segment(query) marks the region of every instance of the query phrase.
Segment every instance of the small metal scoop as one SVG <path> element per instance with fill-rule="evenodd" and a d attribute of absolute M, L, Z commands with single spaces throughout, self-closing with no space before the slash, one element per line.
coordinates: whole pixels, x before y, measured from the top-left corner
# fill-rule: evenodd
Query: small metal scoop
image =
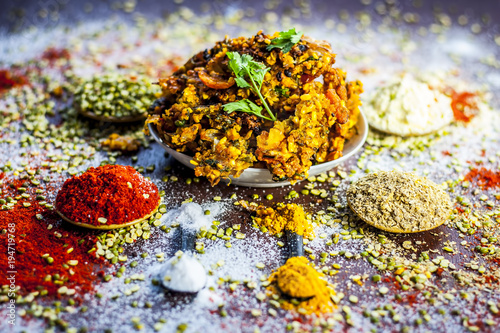
<path fill-rule="evenodd" d="M 168 289 L 175 292 L 190 293 L 196 293 L 202 289 L 206 284 L 207 276 L 204 268 L 198 260 L 193 257 L 190 253 L 194 247 L 196 236 L 194 232 L 182 226 L 182 223 L 180 228 L 181 234 L 181 251 L 179 251 L 165 263 L 164 267 L 161 272 L 161 278 L 163 286 Z"/>
<path fill-rule="evenodd" d="M 295 257 L 304 256 L 303 241 L 303 236 L 289 230 L 285 230 L 285 234 L 287 242 L 288 248 L 288 259 Z M 293 295 L 289 292 L 290 290 L 289 286 L 305 283 L 307 283 L 307 274 L 301 275 L 291 281 L 287 280 L 289 283 L 282 283 L 278 277 L 277 285 L 278 289 L 284 294 L 290 297 L 302 302 L 314 297 L 314 295 Z M 296 274 L 302 274 L 302 272 L 296 272 Z"/>
<path fill-rule="evenodd" d="M 285 234 L 288 246 L 289 254 L 288 258 L 290 258 L 304 255 L 303 242 L 303 236 L 289 230 L 285 230 Z"/>

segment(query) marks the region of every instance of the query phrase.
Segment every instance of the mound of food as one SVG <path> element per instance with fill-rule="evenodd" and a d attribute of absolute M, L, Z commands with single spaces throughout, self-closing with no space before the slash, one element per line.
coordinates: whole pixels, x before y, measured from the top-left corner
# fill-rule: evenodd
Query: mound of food
<path fill-rule="evenodd" d="M 431 89 L 428 84 L 423 81 L 419 80 L 409 73 L 405 73 L 401 78 L 397 77 L 394 81 L 382 86 L 371 93 L 367 98 L 364 105 L 364 112 L 371 126 L 376 129 L 383 132 L 404 137 L 409 136 L 416 136 L 429 134 L 438 130 L 451 123 L 453 119 L 453 111 L 451 105 L 452 99 L 436 89 Z"/>
<path fill-rule="evenodd" d="M 313 40 L 290 28 L 289 31 L 266 35 L 261 32 L 250 38 L 225 39 L 216 43 L 215 47 L 198 53 L 172 75 L 158 80 L 164 95 L 153 104 L 146 125 L 152 123 L 169 146 L 177 151 L 193 156 L 196 176 L 206 176 L 214 186 L 222 178 L 237 177 L 248 167 L 267 167 L 276 181 L 287 180 L 294 181 L 306 178 L 311 165 L 341 158 L 345 140 L 354 134 L 354 126 L 358 118 L 362 85 L 359 81 L 347 82 L 345 71 L 334 67 L 335 55 L 328 43 Z"/>

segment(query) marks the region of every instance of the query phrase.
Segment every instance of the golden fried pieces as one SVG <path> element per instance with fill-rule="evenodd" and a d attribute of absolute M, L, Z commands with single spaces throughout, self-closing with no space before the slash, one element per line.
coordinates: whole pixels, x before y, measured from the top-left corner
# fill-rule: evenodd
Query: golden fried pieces
<path fill-rule="evenodd" d="M 305 178 L 311 165 L 341 157 L 345 139 L 351 136 L 350 129 L 354 126 L 358 116 L 362 86 L 360 82 L 346 83 L 344 71 L 332 67 L 335 62 L 335 57 L 328 43 L 315 41 L 305 35 L 286 53 L 276 47 L 268 52 L 267 47 L 278 34 L 266 35 L 260 32 L 251 38 L 226 39 L 217 43 L 214 48 L 198 53 L 170 77 L 158 80 L 164 96 L 152 106 L 152 111 L 146 123 L 153 123 L 169 145 L 176 150 L 193 156 L 196 165 L 195 172 L 197 176 L 206 176 L 214 186 L 223 178 L 237 177 L 247 168 L 257 163 L 266 166 L 277 180 L 300 180 Z M 242 55 L 247 54 L 267 68 L 260 91 L 278 120 L 273 122 L 248 113 L 238 112 L 227 113 L 224 109 L 225 104 L 248 99 L 258 107 L 262 106 L 262 101 L 248 88 L 238 86 L 234 73 L 228 65 L 227 52 L 237 52 Z"/>
<path fill-rule="evenodd" d="M 257 137 L 257 149 L 255 153 L 258 160 L 266 162 L 269 169 L 277 180 L 287 179 L 300 180 L 307 176 L 307 172 L 312 164 L 312 158 L 319 148 L 327 143 L 329 129 L 335 122 L 334 110 L 330 101 L 322 92 L 322 85 L 318 82 L 313 82 L 305 85 L 304 89 L 306 93 L 300 96 L 300 101 L 296 106 L 295 115 L 283 121 L 277 121 L 268 132 L 264 132 Z"/>

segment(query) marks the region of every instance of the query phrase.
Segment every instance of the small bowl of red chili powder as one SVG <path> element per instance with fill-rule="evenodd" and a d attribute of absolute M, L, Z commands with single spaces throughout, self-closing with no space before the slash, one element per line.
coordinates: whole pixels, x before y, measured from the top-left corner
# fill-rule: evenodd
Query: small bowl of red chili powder
<path fill-rule="evenodd" d="M 161 201 L 159 193 L 155 184 L 140 174 L 132 166 L 106 165 L 95 168 L 91 167 L 82 175 L 73 177 L 65 181 L 56 198 L 56 210 L 61 217 L 68 222 L 84 227 L 95 229 L 114 229 L 131 225 L 149 218 L 157 209 Z"/>

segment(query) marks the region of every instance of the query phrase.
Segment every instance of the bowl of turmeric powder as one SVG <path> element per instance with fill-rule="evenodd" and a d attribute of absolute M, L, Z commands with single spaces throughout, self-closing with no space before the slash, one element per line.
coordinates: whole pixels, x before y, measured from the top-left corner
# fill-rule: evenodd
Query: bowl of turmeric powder
<path fill-rule="evenodd" d="M 213 48 L 197 53 L 169 77 L 158 79 L 163 95 L 151 105 L 144 131 L 149 134 L 178 161 L 195 170 L 196 176 L 205 176 L 214 186 L 221 180 L 237 185 L 253 187 L 274 187 L 288 185 L 326 171 L 343 162 L 361 148 L 367 136 L 367 122 L 360 110 L 360 94 L 363 90 L 361 81 L 346 81 L 346 72 L 339 68 L 334 67 L 335 55 L 328 42 L 314 40 L 293 29 L 268 35 L 260 31 L 250 38 L 241 37 L 219 41 Z"/>

